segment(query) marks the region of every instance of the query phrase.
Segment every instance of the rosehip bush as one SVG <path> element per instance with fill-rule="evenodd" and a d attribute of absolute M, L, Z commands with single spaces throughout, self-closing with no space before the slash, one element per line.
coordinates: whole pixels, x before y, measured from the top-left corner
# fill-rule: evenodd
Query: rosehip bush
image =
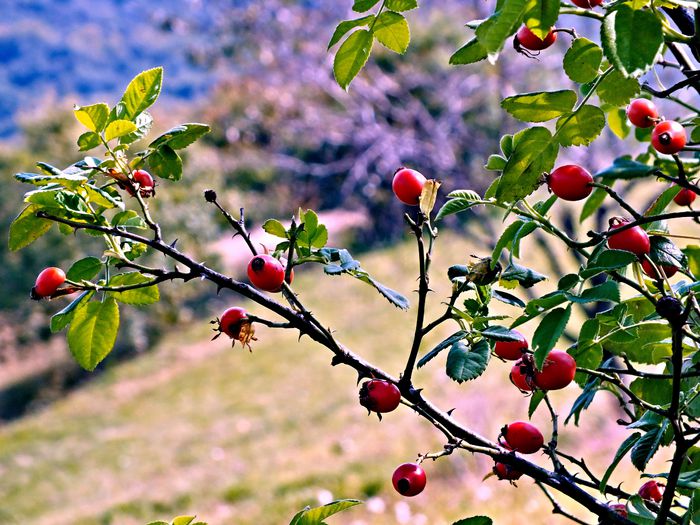
<path fill-rule="evenodd" d="M 499 0 L 490 17 L 465 24 L 473 35 L 449 60 L 464 65 L 523 50 L 525 34 L 565 52 L 562 63 L 568 85 L 509 95 L 500 104 L 506 113 L 524 123 L 518 132 L 501 137 L 499 150 L 487 159 L 485 169 L 495 175 L 483 196 L 468 188 L 454 188 L 442 199 L 438 175 L 404 167 L 386 176 L 399 200 L 409 206 L 403 219 L 417 246 L 418 280 L 412 341 L 398 375 L 383 370 L 342 344 L 320 316 L 304 307 L 303 293 L 292 288 L 292 271 L 301 265 L 321 265 L 326 276 L 350 276 L 371 286 L 394 307 L 409 310 L 408 298 L 376 281 L 346 249 L 328 246 L 328 232 L 314 211 L 299 209 L 288 225 L 270 218 L 261 227 L 279 241 L 262 255 L 251 241 L 243 211 L 235 217 L 220 204 L 215 190 L 205 191 L 204 199 L 246 242 L 251 254 L 247 284 L 188 256 L 160 227 L 141 187 L 164 190 L 183 176 L 179 152 L 209 131 L 205 124 L 182 124 L 156 138 L 140 151 L 130 152 L 132 144 L 148 135 L 153 119 L 147 111 L 160 93 L 162 70 L 156 68 L 136 76 L 115 106 L 100 103 L 75 108 L 76 117 L 87 129 L 77 140 L 80 152 L 100 148 L 100 156 L 87 156 L 62 169 L 40 162 L 39 173 L 19 173 L 15 178 L 35 187 L 25 195 L 25 207 L 10 228 L 10 248 L 21 249 L 56 225 L 66 234 L 81 233 L 104 238 L 105 250 L 72 263 L 62 283 L 50 280 L 46 297 L 70 296 L 71 301 L 51 318 L 52 331 L 66 330 L 70 350 L 82 366 L 92 371 L 111 350 L 118 329 L 120 305 L 147 305 L 157 301 L 160 282 L 202 279 L 252 301 L 250 311 L 226 311 L 215 330 L 250 345 L 254 326 L 260 338 L 277 329 L 294 329 L 333 353 L 332 364 L 352 367 L 365 382 L 360 388 L 360 404 L 377 413 L 390 413 L 402 404 L 431 424 L 445 439 L 443 450 L 422 453 L 387 477 L 404 497 L 429 492 L 426 461 L 464 452 L 489 456 L 496 478 L 511 482 L 530 478 L 556 512 L 576 523 L 649 524 L 700 523 L 700 425 L 700 310 L 696 296 L 700 286 L 700 247 L 689 243 L 697 237 L 676 232 L 698 227 L 700 210 L 669 208 L 682 190 L 698 195 L 700 114 L 682 95 L 700 92 L 700 79 L 692 57 L 700 57 L 694 15 L 687 0 L 563 3 L 540 0 Z M 442 356 L 446 375 L 457 383 L 477 381 L 492 363 L 492 354 L 515 362 L 510 370 L 513 398 L 529 397 L 528 417 L 542 410 L 552 423 L 545 433 L 523 420 L 506 426 L 499 437 L 487 437 L 432 403 L 413 375 L 417 367 L 434 366 Z M 347 89 L 369 59 L 375 40 L 393 52 L 406 53 L 410 34 L 405 12 L 419 7 L 417 0 L 355 0 L 352 8 L 362 16 L 339 23 L 328 46 L 339 45 L 332 68 L 340 86 Z M 486 206 L 506 222 L 501 232 L 473 258 L 458 258 L 442 275 L 453 287 L 442 315 L 427 319 L 432 256 L 444 218 Z M 600 473 L 559 439 L 569 424 L 586 425 L 585 411 L 601 391 L 617 398 L 621 411 L 610 416 L 629 431 L 626 440 L 612 444 L 609 468 Z M 644 151 L 620 158 L 594 174 L 591 167 L 565 164 L 566 148 L 585 147 L 595 140 L 612 140 L 605 128 L 624 138 L 631 132 L 627 116 Z M 521 263 L 521 252 L 534 234 L 552 245 L 552 258 L 571 254 L 573 263 L 559 275 L 548 276 Z M 559 210 L 576 205 L 582 225 L 605 204 L 619 208 L 608 218 L 610 227 L 581 236 L 560 221 Z M 616 480 L 616 469 L 627 460 L 645 477 L 662 480 L 663 492 L 630 490 Z M 665 67 L 681 78 L 658 90 L 641 80 L 648 71 L 662 75 Z M 647 206 L 626 198 L 630 186 L 643 183 L 655 196 Z M 578 389 L 578 398 L 564 418 L 555 390 Z M 450 325 L 453 333 L 430 348 L 426 344 L 437 328 Z M 585 16 L 585 29 L 564 26 L 572 18 L 559 15 Z M 669 460 L 650 470 L 650 460 L 663 448 Z M 558 503 L 562 495 L 580 505 L 569 512 Z M 458 523 L 489 523 L 491 519 L 479 515 Z M 135 175 L 147 168 L 155 183 Z M 509 314 L 496 313 L 495 303 L 504 303 Z M 529 340 L 515 329 L 525 326 L 532 335 Z M 642 90 L 652 98 L 640 103 Z M 532 52 L 516 56 L 531 61 Z M 515 38 L 516 50 L 505 44 Z M 413 276 L 404 285 L 413 290 Z"/>

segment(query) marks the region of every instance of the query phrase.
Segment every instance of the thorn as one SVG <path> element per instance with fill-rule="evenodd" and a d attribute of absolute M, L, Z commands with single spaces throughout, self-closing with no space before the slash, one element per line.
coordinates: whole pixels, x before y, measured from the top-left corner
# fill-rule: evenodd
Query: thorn
<path fill-rule="evenodd" d="M 175 248 L 176 245 L 179 239 L 177 237 L 170 245 L 171 248 Z"/>
<path fill-rule="evenodd" d="M 450 416 L 451 416 L 453 412 L 454 412 L 456 408 L 451 408 L 453 409 L 449 409 L 446 413 Z"/>
<path fill-rule="evenodd" d="M 380 422 L 381 420 L 382 422 L 382 417 L 381 413 L 377 412 L 377 416 Z"/>
<path fill-rule="evenodd" d="M 223 288 L 222 286 L 218 286 L 217 289 L 216 294 L 219 295 L 219 294 Z"/>

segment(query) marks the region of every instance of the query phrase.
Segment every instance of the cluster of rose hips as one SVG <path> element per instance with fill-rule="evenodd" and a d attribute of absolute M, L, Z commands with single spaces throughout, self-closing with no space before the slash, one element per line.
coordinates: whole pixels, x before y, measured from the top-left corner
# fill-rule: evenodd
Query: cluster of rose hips
<path fill-rule="evenodd" d="M 654 126 L 651 138 L 652 145 L 658 152 L 666 154 L 675 154 L 682 150 L 686 145 L 687 139 L 685 131 L 682 125 L 676 121 L 672 120 L 665 120 L 659 117 L 659 112 L 655 105 L 652 101 L 640 98 L 632 101 L 627 108 L 627 114 L 628 118 L 633 125 L 640 128 L 648 128 Z"/>

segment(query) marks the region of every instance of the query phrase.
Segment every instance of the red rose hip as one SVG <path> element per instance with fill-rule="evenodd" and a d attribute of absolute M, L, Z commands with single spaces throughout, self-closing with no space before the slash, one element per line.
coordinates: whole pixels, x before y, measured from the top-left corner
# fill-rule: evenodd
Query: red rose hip
<path fill-rule="evenodd" d="M 392 477 L 392 483 L 396 491 L 401 495 L 409 497 L 415 496 L 422 492 L 426 485 L 427 478 L 425 472 L 420 465 L 413 463 L 404 463 L 395 470 Z"/>
<path fill-rule="evenodd" d="M 56 267 L 48 267 L 41 272 L 37 277 L 34 287 L 32 291 L 35 296 L 39 298 L 47 297 L 53 295 L 61 285 L 65 282 L 66 278 L 65 272 L 61 269 Z"/>
<path fill-rule="evenodd" d="M 557 35 L 554 31 L 550 30 L 548 34 L 542 39 L 535 35 L 527 26 L 523 25 L 515 35 L 514 44 L 516 48 L 521 47 L 533 51 L 543 50 L 551 46 L 557 40 Z"/>
<path fill-rule="evenodd" d="M 627 117 L 633 125 L 639 128 L 646 128 L 651 127 L 655 124 L 659 117 L 658 110 L 653 102 L 647 99 L 640 98 L 632 100 L 627 109 Z"/>
<path fill-rule="evenodd" d="M 639 226 L 635 226 L 627 229 L 620 232 L 609 235 L 608 240 L 608 244 L 609 248 L 614 249 L 628 251 L 640 256 L 650 253 L 650 241 L 646 232 Z M 625 219 L 618 217 L 610 219 L 610 232 L 625 225 L 629 222 Z"/>
<path fill-rule="evenodd" d="M 233 307 L 226 310 L 222 315 L 220 321 L 220 331 L 224 333 L 233 339 L 238 339 L 240 335 L 242 327 L 247 323 L 249 323 L 246 310 L 240 307 Z"/>
<path fill-rule="evenodd" d="M 514 361 L 520 359 L 529 347 L 528 342 L 524 335 L 515 330 L 510 330 L 521 338 L 517 341 L 497 341 L 494 348 L 496 355 L 505 360 L 509 360 Z"/>
<path fill-rule="evenodd" d="M 655 126 L 652 132 L 652 136 L 651 141 L 654 148 L 661 153 L 668 154 L 673 154 L 677 153 L 685 147 L 687 139 L 684 127 L 678 122 L 672 120 L 668 120 L 660 123 Z"/>
<path fill-rule="evenodd" d="M 418 205 L 420 196 L 427 179 L 419 172 L 408 168 L 403 167 L 395 172 L 392 182 L 392 189 L 397 198 L 406 205 Z"/>
<path fill-rule="evenodd" d="M 401 394 L 397 386 L 388 381 L 377 379 L 373 379 L 363 383 L 359 393 L 360 404 L 370 411 L 381 413 L 391 412 L 397 408 L 400 402 Z"/>
<path fill-rule="evenodd" d="M 527 368 L 522 359 L 515 363 L 511 369 L 510 376 L 511 381 L 519 390 L 527 392 L 532 391 L 534 387 L 534 380 L 527 375 L 526 368 Z"/>
<path fill-rule="evenodd" d="M 138 190 L 140 195 L 145 198 L 153 196 L 155 192 L 155 185 L 153 177 L 145 170 L 135 170 L 132 174 L 133 183 L 138 185 Z M 135 194 L 134 188 L 127 186 L 127 190 L 133 197 Z"/>
<path fill-rule="evenodd" d="M 269 292 L 280 292 L 285 276 L 285 268 L 279 260 L 267 254 L 261 254 L 252 258 L 247 268 L 247 274 L 250 281 L 256 288 Z"/>
<path fill-rule="evenodd" d="M 661 502 L 663 498 L 663 492 L 659 483 L 654 480 L 650 480 L 645 483 L 639 488 L 638 493 L 640 497 L 644 500 L 649 501 L 653 501 L 657 503 Z"/>
<path fill-rule="evenodd" d="M 587 9 L 591 9 L 597 6 L 602 4 L 602 0 L 571 0 L 573 4 L 581 8 Z"/>
<path fill-rule="evenodd" d="M 519 479 L 522 475 L 522 472 L 518 471 L 507 465 L 503 463 L 497 462 L 493 468 L 493 473 L 501 480 L 510 480 L 510 481 Z"/>
<path fill-rule="evenodd" d="M 537 387 L 545 391 L 562 389 L 569 385 L 573 380 L 576 372 L 576 363 L 573 357 L 565 352 L 557 350 L 552 350 L 546 357 L 541 371 L 535 371 L 534 382 Z"/>
<path fill-rule="evenodd" d="M 504 426 L 501 431 L 501 435 L 508 447 L 517 452 L 525 454 L 531 454 L 536 452 L 541 449 L 544 443 L 544 438 L 541 432 L 533 425 L 527 422 L 520 421 Z"/>
<path fill-rule="evenodd" d="M 581 200 L 589 196 L 594 188 L 591 185 L 593 178 L 591 174 L 585 169 L 577 165 L 564 165 L 551 172 L 547 177 L 547 183 L 550 190 L 561 199 L 569 201 L 576 201 Z"/>
<path fill-rule="evenodd" d="M 661 277 L 652 264 L 646 257 L 641 263 L 642 268 L 645 274 L 654 279 L 657 279 Z M 661 268 L 666 277 L 670 278 L 677 273 L 678 269 L 677 267 L 670 265 L 661 265 L 656 262 L 656 266 Z"/>
<path fill-rule="evenodd" d="M 682 188 L 679 192 L 673 199 L 676 204 L 680 206 L 689 206 L 696 200 L 697 194 L 691 190 L 686 188 Z"/>

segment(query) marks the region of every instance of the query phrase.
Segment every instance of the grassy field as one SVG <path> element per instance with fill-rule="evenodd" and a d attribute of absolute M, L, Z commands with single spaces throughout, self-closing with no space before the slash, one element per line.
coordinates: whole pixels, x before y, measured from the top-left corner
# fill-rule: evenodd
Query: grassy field
<path fill-rule="evenodd" d="M 284 524 L 303 506 L 342 497 L 363 499 L 366 504 L 330 519 L 332 524 L 447 524 L 473 514 L 490 514 L 498 525 L 569 523 L 552 514 L 547 502 L 530 481 L 522 481 L 517 488 L 491 478 L 481 483 L 491 466 L 486 459 L 460 454 L 425 464 L 430 484 L 418 498 L 402 499 L 391 489 L 390 476 L 397 463 L 414 460 L 417 454 L 442 449 L 441 435 L 403 406 L 380 422 L 357 404 L 356 376 L 351 369 L 329 366 L 331 354 L 306 339 L 298 341 L 295 335 L 260 327 L 252 354 L 221 339 L 210 342 L 210 326 L 203 322 L 187 327 L 173 326 L 171 334 L 151 353 L 116 368 L 50 408 L 0 429 L 0 523 L 30 525 L 131 525 L 191 512 L 213 524 L 247 525 Z M 300 273 L 295 285 L 308 306 L 337 331 L 340 341 L 397 375 L 409 345 L 413 323 L 412 313 L 395 310 L 368 286 L 345 277 L 328 278 L 318 269 Z M 508 365 L 495 360 L 480 380 L 458 386 L 444 375 L 442 356 L 415 376 L 427 396 L 479 432 L 495 439 L 501 426 L 515 419 L 527 419 L 527 400 L 507 380 Z M 583 428 L 566 427 L 559 436 L 562 449 L 585 455 L 600 473 L 628 432 L 611 424 L 618 412 L 614 400 L 602 393 L 582 420 Z M 363 266 L 384 283 L 416 298 L 405 285 L 417 271 L 412 244 L 407 244 L 363 258 Z M 439 249 L 434 264 L 430 317 L 443 310 L 440 302 L 450 288 L 444 273 L 448 265 L 465 262 L 474 249 L 464 240 L 447 236 L 448 249 Z M 574 386 L 552 395 L 555 407 L 565 415 L 579 390 Z M 632 480 L 624 486 L 634 491 L 638 478 L 628 470 L 613 481 Z M 546 414 L 537 413 L 534 420 L 547 429 Z M 438 341 L 443 334 L 433 334 L 426 347 Z M 215 317 L 218 312 L 201 312 L 202 317 Z M 530 335 L 536 326 L 530 324 L 523 331 Z M 546 457 L 535 458 L 548 467 Z M 229 305 L 239 303 L 231 295 Z"/>

